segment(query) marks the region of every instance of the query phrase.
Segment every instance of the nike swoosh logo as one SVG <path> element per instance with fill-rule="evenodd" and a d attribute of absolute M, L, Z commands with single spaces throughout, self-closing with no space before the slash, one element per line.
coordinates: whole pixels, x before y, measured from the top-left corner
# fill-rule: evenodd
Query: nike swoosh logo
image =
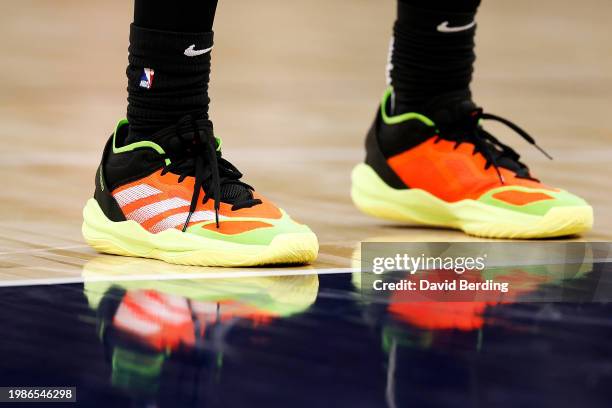
<path fill-rule="evenodd" d="M 184 51 L 184 55 L 189 57 L 193 57 L 202 55 L 207 53 L 211 51 L 213 48 L 212 46 L 208 48 L 200 50 L 195 50 L 195 44 L 194 44 L 190 46 Z"/>
<path fill-rule="evenodd" d="M 437 31 L 446 33 L 450 33 L 463 31 L 468 30 L 475 26 L 476 22 L 474 21 L 466 25 L 460 26 L 449 26 L 449 21 L 445 21 L 443 22 L 437 26 Z"/>

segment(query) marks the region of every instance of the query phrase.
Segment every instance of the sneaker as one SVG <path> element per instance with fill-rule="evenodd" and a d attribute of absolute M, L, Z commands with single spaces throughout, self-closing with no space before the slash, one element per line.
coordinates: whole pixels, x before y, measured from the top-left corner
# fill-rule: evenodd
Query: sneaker
<path fill-rule="evenodd" d="M 593 226 L 593 208 L 582 199 L 564 190 L 547 186 L 534 177 L 515 151 L 498 140 L 481 126 L 482 120 L 493 120 L 505 124 L 548 156 L 525 131 L 506 119 L 484 112 L 470 101 L 462 98 L 448 101 L 427 111 L 434 112 L 430 117 L 417 113 L 406 113 L 394 116 L 389 114 L 393 89 L 388 89 L 383 97 L 380 109 L 366 139 L 366 162 L 356 166 L 352 173 L 352 199 L 356 206 L 366 214 L 390 220 L 459 229 L 471 235 L 494 238 L 545 238 L 584 233 Z"/>
<path fill-rule="evenodd" d="M 83 235 L 88 244 L 100 252 L 157 259 L 176 264 L 207 266 L 250 266 L 270 264 L 304 264 L 314 261 L 318 252 L 317 236 L 306 226 L 298 223 L 240 179 L 242 175 L 231 163 L 221 157 L 221 140 L 214 137 L 211 122 L 186 116 L 175 125 L 160 131 L 147 140 L 130 143 L 126 140 L 129 126 L 126 120 L 120 121 L 106 145 L 96 176 L 94 197 L 88 201 L 83 211 L 84 221 L 82 229 Z"/>

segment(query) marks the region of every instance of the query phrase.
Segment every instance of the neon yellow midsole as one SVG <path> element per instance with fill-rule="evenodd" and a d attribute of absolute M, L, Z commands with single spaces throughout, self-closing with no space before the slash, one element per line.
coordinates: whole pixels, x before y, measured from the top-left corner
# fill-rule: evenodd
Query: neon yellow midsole
<path fill-rule="evenodd" d="M 315 234 L 311 232 L 288 233 L 278 234 L 269 245 L 242 244 L 208 238 L 171 229 L 154 234 L 147 231 L 134 221 L 112 222 L 104 214 L 95 199 L 89 199 L 83 211 L 84 220 L 82 230 L 85 240 L 99 252 L 158 259 L 179 264 L 209 266 L 247 266 L 274 263 L 307 263 L 314 260 L 318 252 L 318 242 Z"/>
<path fill-rule="evenodd" d="M 356 206 L 365 213 L 384 219 L 460 229 L 470 234 L 487 237 L 512 238 L 539 238 L 568 235 L 583 232 L 591 228 L 593 220 L 592 208 L 588 205 L 551 208 L 544 216 L 528 214 L 497 207 L 474 200 L 468 199 L 451 203 L 446 202 L 421 189 L 412 189 L 398 190 L 387 185 L 370 166 L 362 163 L 356 166 L 352 173 L 352 199 Z"/>

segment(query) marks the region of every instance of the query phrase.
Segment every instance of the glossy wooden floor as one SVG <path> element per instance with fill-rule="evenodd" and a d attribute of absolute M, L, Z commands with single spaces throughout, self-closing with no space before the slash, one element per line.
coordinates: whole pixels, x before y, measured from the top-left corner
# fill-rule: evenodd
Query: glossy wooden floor
<path fill-rule="evenodd" d="M 218 12 L 212 86 L 212 114 L 218 134 L 224 139 L 224 154 L 246 174 L 248 181 L 319 233 L 322 255 L 312 268 L 339 271 L 349 267 L 360 240 L 470 240 L 461 233 L 434 229 L 399 227 L 363 216 L 353 208 L 349 196 L 349 176 L 352 166 L 363 158 L 363 138 L 384 87 L 384 70 L 395 5 L 393 1 L 341 0 L 231 2 L 222 0 Z M 0 13 L 0 42 L 2 70 L 0 77 L 0 177 L 0 279 L 6 283 L 29 279 L 78 279 L 86 262 L 107 260 L 110 269 L 117 259 L 97 255 L 83 243 L 80 233 L 82 205 L 92 193 L 94 174 L 102 147 L 116 120 L 125 114 L 127 42 L 132 2 L 117 0 L 104 2 L 21 0 Z M 612 1 L 590 0 L 581 3 L 525 0 L 506 2 L 485 0 L 478 17 L 477 60 L 474 90 L 476 100 L 489 111 L 506 116 L 527 129 L 557 159 L 551 162 L 506 130 L 493 128 L 504 141 L 516 147 L 540 178 L 581 195 L 594 205 L 597 217 L 594 230 L 582 239 L 605 240 L 612 239 L 612 196 L 610 192 L 612 168 L 612 55 L 610 51 Z"/>

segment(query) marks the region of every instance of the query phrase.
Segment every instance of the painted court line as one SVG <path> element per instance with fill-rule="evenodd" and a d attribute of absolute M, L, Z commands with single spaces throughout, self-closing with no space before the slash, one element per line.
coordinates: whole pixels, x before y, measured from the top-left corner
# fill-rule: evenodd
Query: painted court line
<path fill-rule="evenodd" d="M 104 276 L 103 274 L 92 276 L 81 276 L 67 277 L 23 279 L 0 281 L 0 287 L 34 286 L 55 285 L 70 284 L 90 282 L 114 282 L 137 281 L 163 281 L 186 280 L 224 279 L 241 278 L 310 275 L 351 273 L 358 271 L 351 268 L 331 268 L 329 269 L 318 269 L 289 271 L 285 270 L 253 271 L 241 271 L 188 273 L 158 274 L 137 274 L 133 275 L 127 274 Z"/>

